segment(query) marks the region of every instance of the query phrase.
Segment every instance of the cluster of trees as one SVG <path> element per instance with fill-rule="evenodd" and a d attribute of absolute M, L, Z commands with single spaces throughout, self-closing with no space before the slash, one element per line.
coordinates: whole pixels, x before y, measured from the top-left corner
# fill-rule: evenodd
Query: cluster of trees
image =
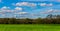
<path fill-rule="evenodd" d="M 0 18 L 0 24 L 60 24 L 60 15 L 54 15 L 50 14 L 45 18 L 41 18 L 33 19 L 25 18 L 27 19 L 22 19 L 10 18 Z"/>

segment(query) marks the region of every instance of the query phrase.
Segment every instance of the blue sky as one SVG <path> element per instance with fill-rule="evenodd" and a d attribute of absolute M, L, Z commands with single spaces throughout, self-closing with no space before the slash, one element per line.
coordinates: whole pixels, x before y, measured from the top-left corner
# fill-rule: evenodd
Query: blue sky
<path fill-rule="evenodd" d="M 36 18 L 40 17 L 44 18 L 45 17 L 49 14 L 60 14 L 60 0 L 0 0 L 0 18 L 9 18 L 13 17 L 20 18 Z"/>

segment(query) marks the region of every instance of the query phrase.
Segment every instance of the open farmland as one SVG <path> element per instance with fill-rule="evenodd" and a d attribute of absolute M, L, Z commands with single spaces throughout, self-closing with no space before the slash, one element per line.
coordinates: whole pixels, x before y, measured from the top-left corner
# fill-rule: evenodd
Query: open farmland
<path fill-rule="evenodd" d="M 17 24 L 12 25 L 14 24 L 0 24 L 0 31 L 60 31 L 60 25 L 56 24 L 49 24 L 51 25 L 47 24 L 38 24 L 40 25 L 34 24 L 19 24 L 21 25 Z"/>

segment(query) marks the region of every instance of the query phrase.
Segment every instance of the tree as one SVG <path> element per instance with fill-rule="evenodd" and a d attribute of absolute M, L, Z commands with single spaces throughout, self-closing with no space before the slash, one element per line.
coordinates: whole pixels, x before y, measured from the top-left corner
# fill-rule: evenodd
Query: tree
<path fill-rule="evenodd" d="M 46 16 L 48 17 L 46 18 L 50 18 L 50 20 L 53 16 L 54 15 L 50 14 Z"/>

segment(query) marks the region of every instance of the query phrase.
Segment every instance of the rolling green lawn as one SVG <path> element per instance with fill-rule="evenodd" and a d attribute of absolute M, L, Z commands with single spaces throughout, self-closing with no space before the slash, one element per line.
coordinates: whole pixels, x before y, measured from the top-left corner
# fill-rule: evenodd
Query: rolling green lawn
<path fill-rule="evenodd" d="M 34 24 L 13 24 L 15 25 L 11 24 L 7 25 L 9 24 L 0 24 L 0 31 L 60 31 L 60 25 L 58 24 L 38 24 L 40 25 Z"/>

